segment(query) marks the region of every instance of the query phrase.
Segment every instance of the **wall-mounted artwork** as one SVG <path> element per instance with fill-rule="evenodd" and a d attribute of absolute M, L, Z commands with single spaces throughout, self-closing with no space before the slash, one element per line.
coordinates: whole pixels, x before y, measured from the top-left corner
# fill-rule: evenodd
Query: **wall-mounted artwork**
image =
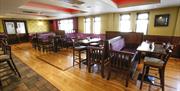
<path fill-rule="evenodd" d="M 155 21 L 154 26 L 168 26 L 169 22 L 169 14 L 164 14 L 160 15 L 156 15 L 155 17 Z"/>

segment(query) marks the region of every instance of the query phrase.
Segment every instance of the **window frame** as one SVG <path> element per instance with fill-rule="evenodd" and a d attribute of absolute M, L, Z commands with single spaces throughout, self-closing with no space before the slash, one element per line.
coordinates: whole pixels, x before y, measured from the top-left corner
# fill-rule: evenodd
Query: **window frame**
<path fill-rule="evenodd" d="M 91 33 L 91 18 L 90 17 L 85 17 L 84 20 L 84 33 L 90 34 Z M 90 19 L 89 23 L 90 25 L 89 24 L 90 28 L 90 31 L 88 33 L 86 30 L 86 23 L 88 18 Z"/>
<path fill-rule="evenodd" d="M 92 30 L 93 34 L 100 34 L 101 32 L 101 17 L 99 16 L 94 16 L 93 19 L 93 32 Z M 100 23 L 100 29 L 98 33 L 95 32 L 95 23 L 98 22 Z M 95 18 L 100 18 L 100 20 L 99 21 L 95 21 Z"/>
<path fill-rule="evenodd" d="M 119 31 L 121 32 L 125 32 L 121 30 L 121 27 L 122 15 L 129 15 L 130 17 L 129 19 L 130 23 L 130 29 L 131 31 L 127 31 L 130 32 L 132 32 L 132 28 L 131 21 L 131 14 L 129 13 L 125 13 L 118 15 L 120 16 L 119 21 Z"/>
<path fill-rule="evenodd" d="M 58 20 L 57 22 L 58 26 L 58 30 L 64 30 L 66 34 L 67 33 L 74 33 L 75 32 L 74 29 L 74 20 L 72 19 L 60 19 L 62 20 Z M 71 20 L 72 22 L 72 30 L 71 31 L 67 30 L 61 29 L 61 21 L 68 21 L 69 22 Z"/>
<path fill-rule="evenodd" d="M 149 12 L 140 12 L 136 14 L 136 19 L 135 32 L 137 32 L 137 25 L 138 15 L 141 14 L 147 13 L 148 15 L 148 19 L 147 17 L 148 23 L 150 18 L 149 15 L 150 15 Z M 147 29 L 145 34 L 144 34 L 144 31 L 143 33 L 145 36 L 146 34 L 147 36 L 149 29 L 148 31 L 149 26 L 149 22 L 147 25 Z M 143 20 L 145 19 L 140 19 Z"/>

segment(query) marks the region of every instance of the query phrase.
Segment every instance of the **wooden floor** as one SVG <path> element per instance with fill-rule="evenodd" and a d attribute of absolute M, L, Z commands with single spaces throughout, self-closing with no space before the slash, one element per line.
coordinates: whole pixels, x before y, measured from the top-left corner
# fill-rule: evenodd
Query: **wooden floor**
<path fill-rule="evenodd" d="M 129 86 L 128 88 L 125 87 L 123 77 L 120 76 L 115 74 L 112 76 L 110 80 L 103 79 L 100 75 L 98 70 L 96 68 L 93 73 L 88 73 L 85 65 L 80 69 L 79 70 L 78 66 L 72 67 L 66 70 L 62 70 L 55 67 L 54 66 L 47 63 L 38 58 L 41 55 L 46 55 L 51 59 L 51 60 L 59 58 L 60 59 L 65 61 L 61 63 L 67 64 L 72 62 L 69 62 L 59 55 L 55 57 L 48 56 L 49 53 L 43 53 L 36 50 L 32 48 L 30 43 L 22 43 L 24 44 L 20 44 L 14 45 L 12 46 L 13 54 L 19 58 L 20 60 L 26 64 L 36 72 L 43 77 L 60 90 L 63 91 L 139 91 L 139 82 L 135 79 L 130 81 Z M 166 83 L 165 84 L 165 90 L 168 91 L 180 91 L 180 59 L 175 59 L 171 58 L 167 64 L 165 79 Z M 141 91 L 161 91 L 161 89 L 157 87 L 144 84 L 143 86 L 143 90 Z M 57 53 L 60 54 L 67 54 L 67 58 L 68 57 L 70 57 L 68 55 L 72 55 L 71 49 L 64 49 Z M 139 72 L 141 70 L 142 66 L 142 64 L 140 64 L 138 68 Z M 68 63 L 64 63 L 66 61 Z"/>

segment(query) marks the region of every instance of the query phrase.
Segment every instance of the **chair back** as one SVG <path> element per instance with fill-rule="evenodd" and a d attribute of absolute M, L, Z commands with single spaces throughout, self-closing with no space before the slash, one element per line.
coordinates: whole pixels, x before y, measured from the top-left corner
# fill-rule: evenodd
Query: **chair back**
<path fill-rule="evenodd" d="M 12 55 L 11 50 L 11 46 L 7 45 L 5 47 L 5 54 L 10 56 L 11 59 L 12 57 L 12 56 L 11 53 Z"/>
<path fill-rule="evenodd" d="M 37 44 L 38 42 L 38 38 L 37 37 L 33 37 L 32 40 L 32 41 L 33 44 Z"/>
<path fill-rule="evenodd" d="M 163 63 L 164 69 L 171 55 L 172 51 L 172 50 L 173 49 L 169 48 L 167 49 L 166 50 L 166 54 L 164 56 L 163 54 L 161 58 L 164 62 L 164 65 Z"/>
<path fill-rule="evenodd" d="M 86 49 L 88 49 L 88 61 L 99 62 L 104 62 L 105 55 L 104 54 L 104 48 L 97 47 L 91 46 L 90 46 Z"/>
<path fill-rule="evenodd" d="M 71 39 L 73 43 L 73 48 L 79 46 L 80 46 L 80 42 L 79 44 L 78 39 Z"/>
<path fill-rule="evenodd" d="M 1 41 L 1 46 L 2 50 L 4 53 L 5 55 L 6 47 L 8 44 L 6 41 L 2 40 Z"/>
<path fill-rule="evenodd" d="M 137 59 L 137 52 L 133 53 L 134 52 L 120 51 L 112 51 L 111 49 L 109 56 L 110 54 L 110 59 L 108 60 L 112 61 L 110 63 L 111 68 L 115 70 L 123 72 L 122 74 L 130 74 L 130 75 L 132 79 L 137 68 L 138 62 L 139 61 L 135 59 Z"/>
<path fill-rule="evenodd" d="M 128 71 L 132 68 L 133 68 L 133 65 L 135 61 L 135 56 L 136 58 L 137 53 L 128 52 L 122 51 L 110 51 L 110 57 L 111 63 L 111 67 L 123 70 Z"/>

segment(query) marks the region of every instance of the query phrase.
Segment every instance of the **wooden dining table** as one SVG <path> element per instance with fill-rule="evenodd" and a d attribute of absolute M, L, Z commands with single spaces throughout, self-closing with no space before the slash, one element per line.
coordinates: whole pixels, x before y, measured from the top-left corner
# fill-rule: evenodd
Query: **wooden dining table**
<path fill-rule="evenodd" d="M 144 54 L 148 56 L 155 55 L 166 55 L 166 50 L 165 46 L 161 44 L 157 44 L 153 42 L 143 41 L 137 48 L 136 50 L 138 51 L 138 56 L 139 64 L 141 59 L 142 53 L 146 53 Z"/>
<path fill-rule="evenodd" d="M 159 44 L 155 44 L 154 42 L 150 42 L 144 41 L 138 46 L 137 51 L 139 52 L 152 53 L 166 54 L 166 49 L 163 45 Z"/>
<path fill-rule="evenodd" d="M 80 40 L 77 42 L 84 46 L 87 46 L 87 49 L 89 45 L 90 46 L 91 43 L 97 43 L 102 40 L 99 38 L 90 38 L 92 39 L 89 38 L 87 39 Z M 88 60 L 87 56 L 88 58 L 88 49 L 86 51 L 86 59 L 84 59 L 83 64 L 87 65 L 87 60 L 88 62 L 87 58 Z"/>
<path fill-rule="evenodd" d="M 87 46 L 91 44 L 89 43 L 97 43 L 102 40 L 99 38 L 93 38 L 91 39 L 85 39 L 77 41 L 79 42 L 79 43 Z"/>

